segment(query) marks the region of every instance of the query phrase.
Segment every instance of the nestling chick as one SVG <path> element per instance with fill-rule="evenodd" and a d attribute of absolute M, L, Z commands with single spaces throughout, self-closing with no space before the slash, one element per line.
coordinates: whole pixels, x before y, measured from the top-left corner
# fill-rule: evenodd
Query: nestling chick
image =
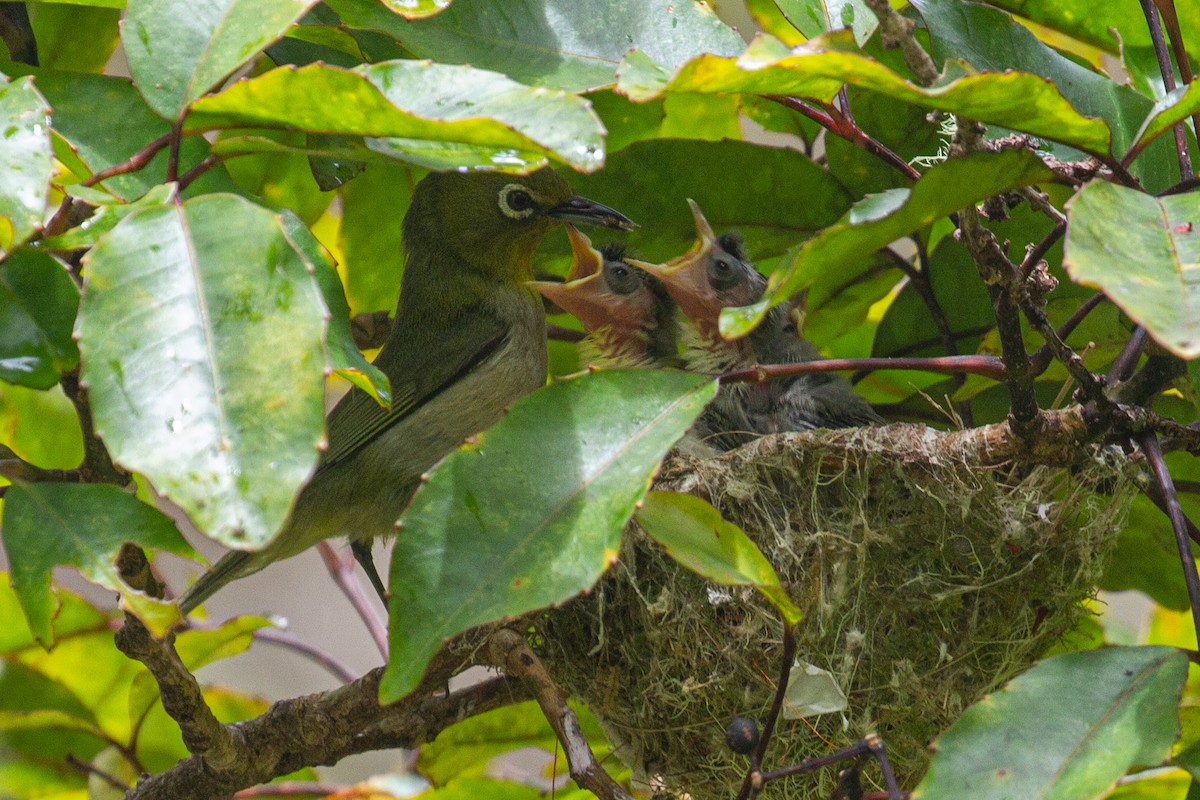
<path fill-rule="evenodd" d="M 746 258 L 740 237 L 734 233 L 716 236 L 697 205 L 689 199 L 698 239 L 688 252 L 660 266 L 638 261 L 630 262 L 660 279 L 688 321 L 682 327 L 683 356 L 687 369 L 708 374 L 720 374 L 760 364 L 795 363 L 815 359 L 818 351 L 799 334 L 786 305 L 770 308 L 762 322 L 747 336 L 733 341 L 720 337 L 718 323 L 721 310 L 728 307 L 749 305 L 761 299 L 768 282 Z M 756 384 L 734 384 L 723 386 L 698 424 L 702 434 L 710 434 L 713 445 L 728 450 L 762 434 L 791 430 L 850 427 L 883 421 L 845 380 L 830 373 L 813 373 Z"/>
<path fill-rule="evenodd" d="M 606 245 L 602 250 L 595 250 L 588 237 L 569 225 L 567 231 L 572 245 L 573 260 L 566 282 L 535 281 L 529 284 L 545 297 L 580 320 L 588 334 L 580 344 L 580 355 L 582 363 L 609 368 L 637 368 L 683 366 L 678 354 L 678 327 L 676 306 L 659 281 L 625 261 L 623 244 Z"/>
<path fill-rule="evenodd" d="M 544 384 L 547 364 L 545 319 L 539 298 L 526 284 L 532 277 L 532 252 L 553 225 L 575 222 L 630 230 L 635 224 L 615 210 L 573 194 L 567 183 L 549 168 L 524 176 L 495 173 L 432 173 L 418 184 L 403 222 L 403 240 L 407 258 L 395 323 L 375 363 L 391 381 L 393 405 L 389 411 L 355 388 L 340 401 L 327 418 L 328 446 L 276 539 L 262 551 L 228 553 L 179 600 L 185 614 L 226 583 L 297 554 L 320 541 L 338 535 L 348 536 L 381 595 L 384 591 L 371 563 L 369 544 L 373 538 L 395 534 L 395 524 L 419 484 L 420 476 L 469 436 L 492 425 L 510 403 Z"/>

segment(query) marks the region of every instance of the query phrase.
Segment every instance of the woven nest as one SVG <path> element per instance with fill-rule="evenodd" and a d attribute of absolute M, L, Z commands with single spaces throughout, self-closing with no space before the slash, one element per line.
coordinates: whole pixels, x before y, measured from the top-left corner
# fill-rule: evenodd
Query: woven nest
<path fill-rule="evenodd" d="M 942 434 L 920 426 L 893 427 L 771 436 L 717 458 L 700 461 L 676 454 L 665 466 L 655 488 L 690 492 L 710 502 L 751 537 L 772 562 L 793 601 L 804 611 L 797 658 L 831 673 L 849 701 L 845 710 L 781 724 L 763 767 L 776 768 L 847 746 L 871 731 L 881 734 L 902 785 L 911 789 L 928 765 L 928 743 L 971 703 L 1022 671 L 1079 621 L 1134 495 L 1120 454 L 1102 450 L 1065 469 L 988 464 L 969 434 Z M 781 626 L 776 612 L 754 591 L 713 586 L 677 565 L 631 523 L 620 560 L 594 591 L 538 618 L 540 653 L 555 680 L 600 717 L 619 756 L 659 789 L 700 800 L 734 797 L 748 763 L 724 744 L 724 732 L 733 714 L 765 719 L 779 671 Z M 779 799 L 828 797 L 835 776 L 828 772 L 772 784 L 768 794 Z"/>

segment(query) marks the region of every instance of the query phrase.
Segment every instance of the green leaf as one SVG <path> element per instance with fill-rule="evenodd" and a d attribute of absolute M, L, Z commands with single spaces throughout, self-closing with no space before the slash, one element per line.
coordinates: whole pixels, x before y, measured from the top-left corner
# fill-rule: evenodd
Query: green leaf
<path fill-rule="evenodd" d="M 53 173 L 48 104 L 29 77 L 0 85 L 0 125 L 4 134 L 0 141 L 0 255 L 9 252 L 32 235 L 41 225 L 48 199 L 49 183 Z"/>
<path fill-rule="evenodd" d="M 494 758 L 528 747 L 538 748 L 548 753 L 554 753 L 559 743 L 536 702 L 527 701 L 509 707 L 498 709 L 458 722 L 443 732 L 432 742 L 421 747 L 417 770 L 436 785 L 443 785 L 456 779 L 486 775 Z M 584 708 L 571 704 L 579 720 L 581 731 L 592 747 L 597 759 L 603 761 L 610 750 L 605 744 L 603 734 L 594 716 Z"/>
<path fill-rule="evenodd" d="M 861 47 L 877 27 L 877 19 L 863 0 L 778 0 L 777 5 L 787 19 L 809 39 L 824 33 L 844 28 L 852 28 L 856 43 Z"/>
<path fill-rule="evenodd" d="M 331 369 L 371 395 L 384 406 L 390 406 L 391 400 L 390 380 L 382 371 L 366 360 L 355 344 L 350 326 L 350 314 L 342 284 L 329 254 L 307 227 L 294 214 L 284 213 L 281 218 L 283 229 L 293 247 L 302 254 L 313 268 L 315 278 L 330 316 L 326 337 Z"/>
<path fill-rule="evenodd" d="M 393 12 L 409 20 L 417 19 L 434 15 L 440 13 L 450 5 L 451 0 L 380 0 L 380 2 Z"/>
<path fill-rule="evenodd" d="M 684 493 L 655 491 L 648 493 L 636 515 L 637 521 L 655 541 L 662 545 L 673 559 L 703 577 L 723 585 L 749 585 L 761 592 L 780 612 L 789 625 L 794 625 L 802 619 L 802 612 L 793 604 L 781 585 L 778 576 L 768 560 L 740 528 L 724 519 L 718 510 L 700 498 Z"/>
<path fill-rule="evenodd" d="M 341 191 L 343 214 L 338 243 L 342 256 L 341 270 L 345 284 L 347 300 L 353 314 L 383 310 L 392 313 L 397 306 L 404 266 L 404 253 L 402 245 L 402 226 L 398 224 L 380 224 L 380 208 L 386 209 L 390 218 L 398 222 L 407 213 L 413 190 L 424 173 L 412 167 L 396 163 L 371 165 L 363 174 L 345 186 Z"/>
<path fill-rule="evenodd" d="M 10 255 L 0 266 L 0 379 L 37 389 L 48 389 L 56 384 L 63 371 L 71 369 L 78 363 L 78 350 L 72 338 L 72 330 L 79 301 L 79 291 L 63 266 L 45 252 L 22 248 Z"/>
<path fill-rule="evenodd" d="M 121 15 L 119 9 L 40 2 L 31 2 L 27 6 L 31 23 L 37 43 L 38 64 L 43 68 L 92 73 L 101 73 L 118 45 L 118 25 Z"/>
<path fill-rule="evenodd" d="M 1142 151 L 1151 141 L 1169 130 L 1176 124 L 1187 119 L 1200 111 L 1200 81 L 1193 81 L 1191 84 L 1177 88 L 1155 103 L 1142 127 L 1138 132 L 1135 143 L 1122 160 L 1128 160 L 1131 155 Z"/>
<path fill-rule="evenodd" d="M 599 198 L 645 224 L 629 237 L 630 249 L 642 258 L 663 259 L 677 255 L 693 245 L 695 230 L 686 200 L 695 199 L 717 233 L 735 228 L 745 235 L 749 256 L 756 261 L 777 256 L 818 229 L 833 223 L 847 210 L 853 198 L 829 172 L 799 152 L 733 141 L 714 142 L 654 139 L 633 144 L 611 157 L 605 169 L 592 175 L 569 176 L 575 189 L 586 196 Z M 565 264 L 569 259 L 569 249 L 562 239 L 547 243 L 546 251 L 560 253 Z"/>
<path fill-rule="evenodd" d="M 125 161 L 153 141 L 169 132 L 170 125 L 153 112 L 127 79 L 107 76 L 45 71 L 37 71 L 35 81 L 52 108 L 53 129 L 64 151 L 58 159 L 80 161 L 83 171 L 75 180 L 81 180 L 95 173 Z M 103 181 L 101 187 L 121 199 L 136 200 L 165 181 L 168 154 L 164 148 L 140 171 L 114 176 Z M 180 163 L 191 166 L 206 157 L 210 148 L 202 137 L 189 137 L 180 144 Z M 220 172 L 213 170 L 193 185 L 194 189 L 204 188 L 205 179 Z M 76 187 L 66 186 L 70 193 Z"/>
<path fill-rule="evenodd" d="M 1117 154 L 1126 151 L 1150 109 L 1151 100 L 1104 76 L 1080 66 L 1037 39 L 1030 31 L 1003 12 L 980 4 L 958 0 L 912 0 L 912 4 L 921 14 L 929 30 L 935 60 L 962 59 L 977 69 L 998 72 L 1019 67 L 1022 71 L 1039 77 L 1068 100 L 1077 112 L 1064 121 L 1078 128 L 1080 117 L 1098 125 L 1102 119 L 1112 131 L 1112 153 Z M 1041 136 L 1103 156 L 1108 149 L 1098 150 L 1082 138 L 1071 135 L 1059 135 L 1021 123 L 1019 119 L 1007 120 L 967 113 L 973 118 Z"/>
<path fill-rule="evenodd" d="M 462 154 L 463 164 L 496 168 L 536 168 L 551 156 L 582 171 L 592 171 L 604 164 L 603 126 L 584 100 L 567 92 L 529 88 L 498 74 L 470 67 L 413 61 L 393 61 L 361 67 L 357 72 L 319 64 L 296 68 L 282 68 L 237 83 L 220 94 L 197 101 L 187 119 L 187 131 L 224 127 L 261 127 L 383 139 L 367 143 L 379 153 L 418 164 L 448 168 L 461 165 L 454 159 Z"/>
<path fill-rule="evenodd" d="M 68 251 L 76 249 L 90 249 L 109 231 L 128 215 L 143 208 L 163 205 L 174 198 L 176 184 L 159 184 L 150 189 L 144 196 L 132 202 L 127 202 L 117 199 L 99 206 L 93 215 L 84 224 L 70 229 L 59 235 L 42 239 L 41 246 L 49 250 Z"/>
<path fill-rule="evenodd" d="M 1192 277 L 1200 266 L 1200 215 L 1197 211 L 1200 194 L 1192 193 L 1159 198 L 1102 181 L 1089 182 L 1067 205 L 1069 223 L 1064 249 L 1064 265 L 1073 281 L 1102 289 L 1126 313 L 1145 328 L 1161 345 L 1188 360 L 1200 354 L 1200 291 Z"/>
<path fill-rule="evenodd" d="M 499 423 L 454 451 L 435 469 L 403 518 L 392 559 L 388 666 L 379 689 L 382 703 L 402 697 L 417 685 L 429 660 L 444 639 L 479 624 L 532 611 L 562 601 L 590 587 L 616 557 L 622 530 L 668 449 L 682 435 L 715 392 L 715 383 L 702 377 L 674 371 L 630 370 L 597 372 L 556 383 L 518 402 Z"/>
<path fill-rule="evenodd" d="M 40 643 L 49 648 L 56 640 L 51 624 L 58 604 L 51 586 L 51 570 L 60 563 L 76 567 L 90 580 L 119 593 L 126 608 L 139 616 L 156 635 L 161 635 L 180 618 L 173 604 L 160 601 L 125 586 L 112 561 L 125 541 L 189 556 L 193 552 L 168 517 L 117 487 L 98 484 L 31 484 L 11 486 L 5 497 L 3 519 L 5 551 L 12 569 L 11 582 L 21 601 L 31 630 Z"/>
<path fill-rule="evenodd" d="M 943 163 L 931 169 L 905 194 L 905 190 L 894 190 L 887 206 L 873 210 L 860 222 L 844 222 L 828 227 L 797 250 L 794 257 L 772 275 L 766 295 L 758 304 L 741 309 L 726 309 L 721 316 L 722 335 L 736 336 L 745 334 L 769 308 L 812 284 L 823 274 L 833 273 L 846 282 L 872 265 L 871 254 L 895 240 L 927 226 L 940 218 L 995 194 L 1050 179 L 1053 175 L 1036 155 L 1027 151 L 1010 150 L 992 153 L 975 153 Z M 892 206 L 897 210 L 878 216 Z"/>
<path fill-rule="evenodd" d="M 974 706 L 936 742 L 936 754 L 925 778 L 913 793 L 913 800 L 938 800 L 968 797 L 984 800 L 1003 798 L 1081 800 L 1098 797 L 1133 765 L 1155 765 L 1167 758 L 1178 731 L 1177 705 L 1187 673 L 1187 655 L 1169 647 L 1124 647 L 1066 654 L 1048 659 Z"/>
<path fill-rule="evenodd" d="M 1061 32 L 1115 54 L 1119 50 L 1134 47 L 1149 47 L 1151 40 L 1145 18 L 1137 2 L 1129 1 L 1096 3 L 1091 0 L 1054 0 L 1054 2 L 1032 3 L 1027 0 L 991 0 L 992 4 L 1005 9 L 1053 30 Z M 1185 41 L 1194 42 L 1196 34 L 1200 34 L 1200 6 L 1186 2 L 1175 2 L 1175 7 L 1179 16 Z"/>
<path fill-rule="evenodd" d="M 1077 111 L 1056 86 L 1040 76 L 1023 72 L 972 74 L 930 89 L 915 86 L 887 67 L 855 50 L 847 31 L 823 36 L 790 50 L 770 37 L 758 37 L 742 55 L 735 57 L 704 55 L 689 61 L 673 74 L 663 70 L 637 50 L 628 55 L 620 70 L 617 90 L 635 100 L 647 100 L 675 92 L 744 93 L 763 95 L 792 95 L 830 103 L 844 83 L 919 106 L 942 110 L 1029 133 L 1105 156 L 1110 152 L 1110 131 L 1105 122 Z"/>
<path fill-rule="evenodd" d="M 278 140 L 284 147 L 252 153 L 229 159 L 226 166 L 231 178 L 249 195 L 261 199 L 264 204 L 272 208 L 290 210 L 306 223 L 311 224 L 323 215 L 333 199 L 333 195 L 320 189 L 314 177 L 305 154 L 305 138 L 303 134 L 274 131 L 256 131 L 258 138 Z M 229 138 L 225 133 L 218 138 Z"/>
<path fill-rule="evenodd" d="M 632 47 L 643 51 L 658 64 L 673 67 L 703 52 L 733 55 L 744 49 L 741 37 L 718 19 L 706 4 L 669 0 L 590 0 L 585 5 L 572 0 L 459 0 L 445 12 L 429 20 L 407 23 L 383 10 L 379 4 L 357 0 L 330 0 L 329 4 L 350 28 L 378 30 L 392 36 L 419 58 L 432 58 L 444 63 L 468 64 L 506 74 L 521 83 L 578 92 L 610 86 L 623 56 Z"/>
<path fill-rule="evenodd" d="M 115 461 L 145 475 L 162 492 L 183 508 L 202 531 L 233 547 L 263 547 L 281 526 L 298 488 L 314 467 L 323 426 L 325 308 L 307 262 L 287 238 L 276 215 L 239 197 L 209 194 L 183 204 L 144 209 L 123 219 L 89 254 L 78 332 L 96 427 Z"/>
<path fill-rule="evenodd" d="M 199 4 L 184 0 L 130 0 L 122 27 L 122 41 L 134 82 L 153 109 L 166 119 L 174 120 L 187 105 L 209 91 L 230 73 L 278 38 L 314 4 L 315 0 L 215 0 Z"/>
<path fill-rule="evenodd" d="M 75 408 L 58 386 L 45 391 L 9 384 L 0 386 L 0 430 L 4 430 L 4 442 L 21 458 L 40 467 L 51 469 L 71 469 L 79 466 L 84 454 L 82 433 Z"/>

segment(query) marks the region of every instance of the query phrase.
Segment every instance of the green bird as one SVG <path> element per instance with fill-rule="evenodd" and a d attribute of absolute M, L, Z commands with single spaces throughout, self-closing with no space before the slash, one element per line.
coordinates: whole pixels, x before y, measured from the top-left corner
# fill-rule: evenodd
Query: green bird
<path fill-rule="evenodd" d="M 581 321 L 587 335 L 580 344 L 580 357 L 583 363 L 606 368 L 643 368 L 673 366 L 683 367 L 678 352 L 679 327 L 676 318 L 677 307 L 659 281 L 625 261 L 624 245 L 610 244 L 597 251 L 586 235 L 569 225 L 567 229 L 573 252 L 573 258 L 566 282 L 535 281 L 529 284 L 545 297 Z"/>
<path fill-rule="evenodd" d="M 800 335 L 789 305 L 773 306 L 749 336 L 729 341 L 720 335 L 718 324 L 721 311 L 726 307 L 743 306 L 759 301 L 767 288 L 767 281 L 747 259 L 741 237 L 735 233 L 716 235 L 698 206 L 689 199 L 698 240 L 688 252 L 661 265 L 633 260 L 629 262 L 659 279 L 687 319 L 680 335 L 687 369 L 706 374 L 721 374 L 759 364 L 786 364 L 813 360 L 819 355 L 815 347 Z M 853 427 L 883 422 L 866 401 L 854 393 L 846 380 L 831 373 L 811 373 L 781 380 L 724 385 L 697 424 L 697 434 L 719 449 L 732 449 L 760 435 L 784 431 Z"/>
<path fill-rule="evenodd" d="M 421 475 L 469 436 L 494 424 L 510 403 L 544 385 L 547 371 L 546 326 L 540 298 L 526 283 L 532 279 L 532 254 L 541 240 L 556 223 L 581 223 L 630 230 L 635 223 L 615 210 L 574 194 L 565 180 L 547 168 L 525 176 L 496 173 L 432 173 L 418 184 L 402 224 L 406 263 L 394 326 L 374 363 L 389 377 L 393 404 L 389 411 L 361 390 L 352 389 L 327 416 L 327 446 L 279 534 L 265 549 L 256 552 L 234 551 L 223 557 L 181 597 L 179 604 L 185 614 L 224 585 L 335 536 L 346 535 L 380 595 L 385 592 L 370 559 L 370 540 L 396 533 L 395 525 L 419 485 Z"/>

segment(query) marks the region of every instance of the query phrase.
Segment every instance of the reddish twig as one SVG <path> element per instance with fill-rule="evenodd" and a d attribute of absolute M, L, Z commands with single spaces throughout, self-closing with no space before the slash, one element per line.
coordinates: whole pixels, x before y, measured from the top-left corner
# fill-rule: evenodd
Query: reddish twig
<path fill-rule="evenodd" d="M 1065 341 L 1091 311 L 1108 298 L 1103 293 L 1099 292 L 1087 299 L 1057 331 L 1058 337 Z M 1037 377 L 1043 373 L 1053 359 L 1053 352 L 1048 344 L 1043 344 L 1033 355 L 1030 359 L 1031 374 Z"/>
<path fill-rule="evenodd" d="M 172 138 L 172 134 L 168 133 L 154 140 L 125 161 L 111 166 L 93 174 L 93 175 L 81 182 L 82 186 L 91 187 L 113 176 L 139 171 L 149 164 L 160 151 L 170 145 Z"/>
<path fill-rule="evenodd" d="M 327 540 L 317 544 L 317 549 L 329 573 L 365 624 L 385 661 L 388 657 L 387 631 L 385 626 L 368 599 L 357 579 L 356 564 L 352 555 L 348 553 L 341 557 Z"/>
<path fill-rule="evenodd" d="M 1200 574 L 1197 570 L 1196 562 L 1191 550 L 1188 532 L 1188 521 L 1181 507 L 1171 474 L 1166 465 L 1157 435 L 1149 432 L 1138 436 L 1137 440 L 1146 456 L 1165 501 L 1177 545 L 1185 581 L 1187 587 L 1194 625 L 1198 640 L 1200 640 Z"/>
<path fill-rule="evenodd" d="M 897 154 L 872 137 L 855 124 L 853 120 L 833 106 L 826 106 L 823 111 L 818 110 L 798 98 L 782 95 L 766 95 L 766 98 L 804 115 L 835 135 L 876 156 L 909 178 L 915 181 L 920 178 L 920 173 Z"/>
<path fill-rule="evenodd" d="M 253 632 L 254 639 L 269 643 L 292 650 L 320 665 L 336 677 L 343 683 L 349 683 L 357 678 L 353 671 L 330 654 L 287 632 L 271 628 L 264 628 Z"/>
<path fill-rule="evenodd" d="M 1139 0 L 1148 28 L 1165 89 L 1169 93 L 1177 88 L 1175 77 L 1160 18 L 1154 0 Z M 1182 180 L 1194 177 L 1188 145 L 1186 122 L 1181 120 L 1173 126 L 1177 158 Z M 1183 62 L 1186 63 L 1187 57 L 1186 51 L 1183 55 Z"/>
<path fill-rule="evenodd" d="M 1005 368 L 1001 360 L 993 356 L 976 355 L 972 356 L 952 356 L 929 358 L 881 358 L 825 359 L 789 364 L 757 365 L 718 376 L 723 383 L 744 382 L 761 382 L 809 373 L 854 370 L 871 371 L 885 369 L 912 370 L 952 374 L 961 373 L 977 374 L 999 381 L 1007 379 Z"/>

